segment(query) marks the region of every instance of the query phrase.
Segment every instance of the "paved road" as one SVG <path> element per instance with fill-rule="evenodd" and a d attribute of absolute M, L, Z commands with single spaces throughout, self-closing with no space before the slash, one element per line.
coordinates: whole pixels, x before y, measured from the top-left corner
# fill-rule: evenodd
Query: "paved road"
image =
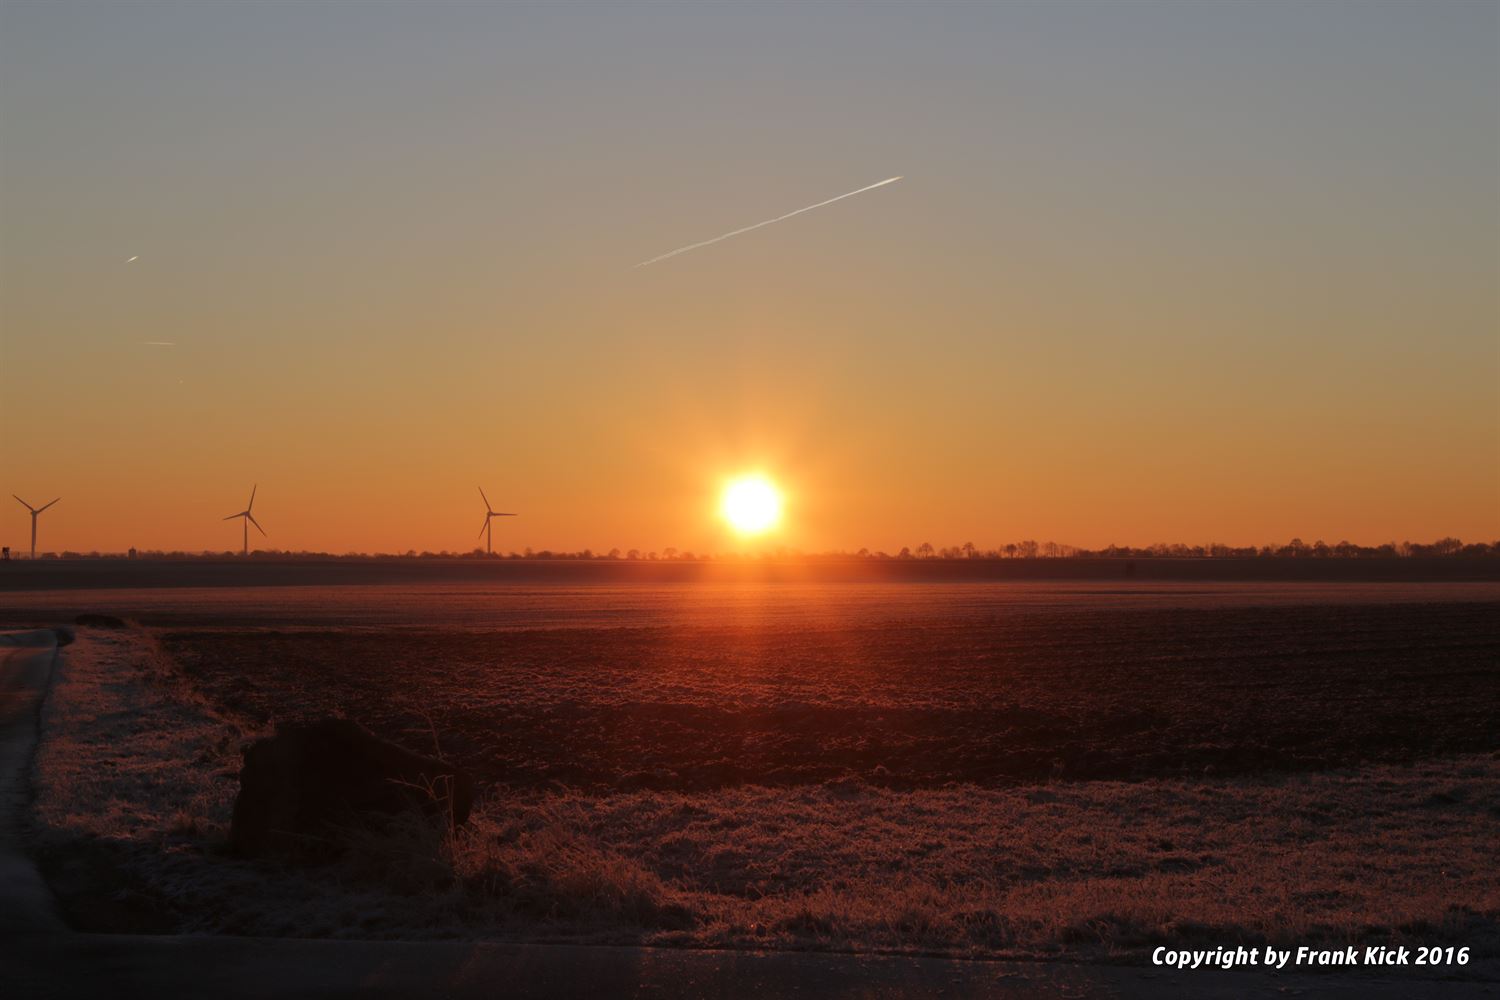
<path fill-rule="evenodd" d="M 1178 973 L 1127 967 L 1060 963 L 970 962 L 930 959 L 483 943 L 429 943 L 75 934 L 62 926 L 46 886 L 24 853 L 23 823 L 40 706 L 57 652 L 52 632 L 0 634 L 0 996 L 7 1000 L 86 997 L 155 1000 L 192 996 L 223 1000 L 272 996 L 280 998 L 518 998 L 627 997 L 657 1000 L 827 997 L 872 1000 L 914 997 L 1062 998 L 1113 997 L 1131 1000 L 1176 995 L 1215 998 L 1311 996 L 1339 998 L 1500 997 L 1497 983 L 1439 983 L 1403 977 L 1277 975 L 1211 972 Z"/>
<path fill-rule="evenodd" d="M 1219 998 L 1307 996 L 1339 998 L 1500 997 L 1500 985 L 1476 983 L 1437 983 L 1395 978 L 1153 972 L 1130 968 L 1059 963 L 968 962 L 787 953 L 768 954 L 574 946 L 273 940 L 219 937 L 163 937 L 52 935 L 0 944 L 0 995 L 38 1000 L 78 996 L 132 998 L 205 997 L 220 1000 L 273 996 L 280 998 L 369 997 L 519 998 L 625 997 L 661 1000 L 828 997 L 870 1000 L 904 997 L 1070 998 L 1112 997 L 1130 1000 L 1168 996 Z"/>
<path fill-rule="evenodd" d="M 0 935 L 40 929 L 60 932 L 63 928 L 52 898 L 34 864 L 25 854 L 22 825 L 30 796 L 29 769 L 36 738 L 40 706 L 57 648 L 55 633 L 45 630 L 0 635 Z"/>

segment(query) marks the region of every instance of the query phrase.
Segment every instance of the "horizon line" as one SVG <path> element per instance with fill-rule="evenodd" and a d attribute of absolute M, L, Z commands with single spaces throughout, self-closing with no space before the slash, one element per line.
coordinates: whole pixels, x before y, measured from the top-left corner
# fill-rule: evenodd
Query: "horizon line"
<path fill-rule="evenodd" d="M 805 551 L 781 545 L 760 551 L 696 552 L 671 546 L 656 550 L 610 548 L 606 551 L 535 549 L 528 546 L 519 551 L 487 552 L 482 549 L 388 552 L 255 549 L 249 555 L 292 560 L 385 559 L 484 559 L 514 561 L 688 562 L 784 560 L 915 561 L 1011 561 L 1112 559 L 1280 559 L 1353 560 L 1377 558 L 1470 557 L 1500 556 L 1500 539 L 1466 543 L 1454 536 L 1444 536 L 1431 542 L 1391 541 L 1375 545 L 1361 545 L 1345 541 L 1331 545 L 1320 539 L 1310 544 L 1295 538 L 1283 544 L 1248 545 L 1164 543 L 1135 546 L 1112 544 L 1095 548 L 1029 540 L 986 549 L 970 544 L 951 546 L 903 546 L 894 553 L 873 549 Z M 5 561 L 16 562 L 109 559 L 146 559 L 175 560 L 246 558 L 233 549 L 172 550 L 129 547 L 124 550 L 52 550 L 28 559 L 18 550 Z"/>

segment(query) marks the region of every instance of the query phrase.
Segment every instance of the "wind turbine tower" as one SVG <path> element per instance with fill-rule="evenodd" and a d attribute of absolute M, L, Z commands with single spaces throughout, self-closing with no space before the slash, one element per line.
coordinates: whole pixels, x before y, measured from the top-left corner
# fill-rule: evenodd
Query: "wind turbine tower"
<path fill-rule="evenodd" d="M 253 516 L 252 509 L 258 484 L 252 486 L 252 493 L 247 507 L 244 511 L 226 516 L 223 520 L 229 520 L 237 518 L 242 518 L 243 534 L 243 547 L 242 554 L 248 557 L 248 528 L 250 524 L 254 524 L 264 537 L 266 533 Z"/>
<path fill-rule="evenodd" d="M 491 521 L 495 517 L 519 516 L 513 513 L 495 512 L 480 486 L 479 491 L 486 507 L 486 516 L 480 534 L 486 536 L 486 555 L 492 554 Z"/>
<path fill-rule="evenodd" d="M 60 497 L 55 499 L 40 508 L 33 507 L 13 493 L 15 499 L 28 509 L 31 519 L 31 531 L 30 558 L 34 560 L 36 555 L 37 519 L 41 513 L 59 501 Z"/>

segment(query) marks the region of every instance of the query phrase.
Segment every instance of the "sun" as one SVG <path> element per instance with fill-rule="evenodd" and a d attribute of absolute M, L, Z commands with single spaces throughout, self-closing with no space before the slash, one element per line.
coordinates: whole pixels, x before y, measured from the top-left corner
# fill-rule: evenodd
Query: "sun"
<path fill-rule="evenodd" d="M 774 527 L 780 519 L 782 504 L 781 494 L 771 481 L 760 475 L 750 475 L 733 480 L 726 485 L 721 502 L 721 514 L 737 532 L 746 535 L 760 534 Z"/>

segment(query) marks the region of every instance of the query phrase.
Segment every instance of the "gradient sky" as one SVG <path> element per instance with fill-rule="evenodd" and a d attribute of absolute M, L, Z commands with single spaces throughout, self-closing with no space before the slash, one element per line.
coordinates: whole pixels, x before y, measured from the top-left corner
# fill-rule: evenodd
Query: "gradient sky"
<path fill-rule="evenodd" d="M 713 517 L 724 477 L 762 468 L 788 492 L 786 527 L 766 541 L 817 550 L 1049 538 L 1078 545 L 1500 537 L 1500 6 L 1492 3 L 723 5 L 35 4 L 6 0 L 0 12 L 0 542 L 24 547 L 28 516 L 7 494 L 63 502 L 42 517 L 42 549 L 237 548 L 239 524 L 220 522 L 260 483 L 256 510 L 275 547 L 335 551 L 471 548 L 484 513 L 475 486 L 523 517 L 496 523 L 496 547 L 745 549 Z M 635 262 L 899 174 L 904 181 L 641 270 Z"/>

